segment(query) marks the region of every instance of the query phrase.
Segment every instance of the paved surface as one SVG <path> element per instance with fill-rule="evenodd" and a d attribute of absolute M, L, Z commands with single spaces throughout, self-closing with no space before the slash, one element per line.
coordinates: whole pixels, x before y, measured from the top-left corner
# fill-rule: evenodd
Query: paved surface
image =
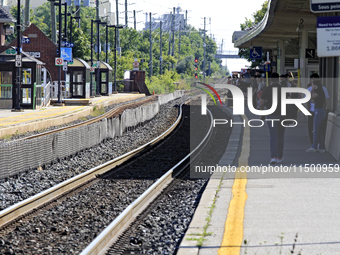
<path fill-rule="evenodd" d="M 134 94 L 120 93 L 118 94 L 114 94 L 110 96 L 95 97 L 90 99 L 91 104 L 87 106 L 50 106 L 35 110 L 29 110 L 25 109 L 24 112 L 13 112 L 7 109 L 0 109 L 0 137 L 7 135 L 14 134 L 18 130 L 19 133 L 36 130 L 48 127 L 50 126 L 64 124 L 89 115 L 92 111 L 93 107 L 104 107 L 113 104 L 121 103 L 122 102 L 136 99 L 145 96 L 144 94 Z"/>
<path fill-rule="evenodd" d="M 329 172 L 331 164 L 339 165 L 339 161 L 335 160 L 329 153 L 308 153 L 304 151 L 311 146 L 308 139 L 306 117 L 299 113 L 298 126 L 294 128 L 286 128 L 285 141 L 284 162 L 276 167 L 282 172 L 266 173 L 262 175 L 262 170 L 269 169 L 270 152 L 269 147 L 269 132 L 267 124 L 261 128 L 254 128 L 234 126 L 230 141 L 222 159 L 217 163 L 221 166 L 230 164 L 235 159 L 233 164 L 238 171 L 243 167 L 252 166 L 261 173 L 238 173 L 235 179 L 235 173 L 228 174 L 216 173 L 212 176 L 189 228 L 183 240 L 178 254 L 182 255 L 199 254 L 293 254 L 335 254 L 340 254 L 340 223 L 338 213 L 340 208 L 340 204 L 338 196 L 340 184 L 340 173 Z M 197 241 L 204 231 L 214 198 L 215 204 L 209 225 L 205 232 L 208 233 L 201 247 L 197 247 Z M 321 164 L 321 171 L 325 169 L 326 173 L 317 173 L 317 169 L 310 164 Z M 249 120 L 259 118 L 247 112 L 243 119 Z M 235 121 L 242 121 L 239 116 L 234 116 Z M 323 164 L 329 167 L 322 168 Z"/>

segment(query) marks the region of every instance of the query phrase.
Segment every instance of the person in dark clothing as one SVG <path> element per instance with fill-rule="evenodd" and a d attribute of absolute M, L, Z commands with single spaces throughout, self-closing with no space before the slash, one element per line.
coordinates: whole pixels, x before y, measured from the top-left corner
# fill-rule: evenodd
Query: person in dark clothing
<path fill-rule="evenodd" d="M 311 101 L 308 104 L 308 108 L 309 112 L 313 115 L 311 115 L 307 117 L 308 121 L 308 130 L 309 138 L 312 145 L 313 143 L 313 134 L 314 118 L 315 114 L 314 109 L 315 104 Z M 312 92 L 312 85 L 313 81 L 318 79 L 320 78 L 318 74 L 317 73 L 313 73 L 310 77 L 311 82 L 307 85 L 307 89 L 311 92 Z M 323 88 L 325 95 L 326 100 L 329 98 L 329 94 L 327 88 L 323 86 Z M 324 127 L 323 130 L 326 131 L 326 119 L 324 123 L 323 122 Z"/>
<path fill-rule="evenodd" d="M 279 75 L 276 73 L 271 73 L 271 84 L 267 87 L 264 90 L 261 97 L 259 110 L 263 110 L 264 108 L 271 109 L 273 102 L 273 88 L 277 88 L 277 107 L 275 111 L 271 114 L 266 117 L 267 120 L 277 120 L 275 121 L 268 121 L 268 126 L 270 134 L 270 153 L 271 155 L 270 164 L 281 163 L 284 159 L 283 155 L 284 145 L 284 138 L 285 128 L 281 124 L 281 120 L 284 118 L 281 115 L 281 86 L 279 82 Z"/>
<path fill-rule="evenodd" d="M 306 152 L 319 152 L 324 153 L 325 151 L 325 130 L 323 130 L 325 127 L 324 123 L 326 118 L 326 112 L 324 107 L 326 98 L 324 90 L 322 84 L 320 80 L 313 80 L 312 85 L 312 94 L 311 98 L 314 104 L 314 114 L 315 112 L 313 127 L 313 142 L 312 147 L 306 150 Z M 319 150 L 318 148 L 319 145 Z"/>

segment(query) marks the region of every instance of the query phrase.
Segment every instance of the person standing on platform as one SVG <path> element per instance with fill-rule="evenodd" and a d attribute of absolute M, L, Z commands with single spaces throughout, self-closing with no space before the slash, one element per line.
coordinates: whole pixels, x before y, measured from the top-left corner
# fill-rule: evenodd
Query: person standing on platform
<path fill-rule="evenodd" d="M 326 126 L 322 124 L 325 122 L 326 116 L 326 112 L 324 107 L 326 98 L 324 90 L 320 80 L 313 80 L 312 85 L 312 94 L 311 98 L 315 105 L 314 106 L 314 114 L 315 112 L 313 127 L 313 142 L 312 147 L 306 150 L 306 152 L 319 152 L 324 153 L 325 151 L 325 130 L 322 129 Z"/>
<path fill-rule="evenodd" d="M 314 111 L 315 105 L 311 100 L 308 107 L 309 111 L 312 115 L 308 116 L 308 133 L 311 144 L 313 144 L 313 133 L 314 119 L 315 113 Z M 312 85 L 313 81 L 319 79 L 319 75 L 317 73 L 313 73 L 310 77 L 310 81 L 312 81 L 307 85 L 307 89 L 310 93 L 312 90 Z M 323 87 L 322 85 L 326 100 L 325 101 L 329 98 L 329 96 L 327 88 L 324 85 Z M 323 130 L 326 131 L 326 129 L 324 126 Z M 326 123 L 324 123 L 322 124 L 326 126 Z"/>
<path fill-rule="evenodd" d="M 276 73 L 271 73 L 271 84 L 267 87 L 264 90 L 261 97 L 259 110 L 263 110 L 264 108 L 271 109 L 273 102 L 273 88 L 277 88 L 277 107 L 275 111 L 271 114 L 266 117 L 268 121 L 268 125 L 270 136 L 270 153 L 271 155 L 270 164 L 281 163 L 284 159 L 283 155 L 284 145 L 284 138 L 285 128 L 281 124 L 281 120 L 284 118 L 281 115 L 281 86 L 279 82 L 279 75 Z M 265 115 L 260 118 L 264 119 Z"/>

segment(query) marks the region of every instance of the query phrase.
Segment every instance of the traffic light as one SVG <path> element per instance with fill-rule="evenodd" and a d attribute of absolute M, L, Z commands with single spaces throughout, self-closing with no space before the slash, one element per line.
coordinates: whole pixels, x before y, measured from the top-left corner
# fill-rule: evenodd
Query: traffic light
<path fill-rule="evenodd" d="M 198 76 L 197 73 L 195 73 L 195 77 L 197 80 Z"/>
<path fill-rule="evenodd" d="M 195 56 L 195 71 L 199 70 L 198 69 L 198 60 Z"/>

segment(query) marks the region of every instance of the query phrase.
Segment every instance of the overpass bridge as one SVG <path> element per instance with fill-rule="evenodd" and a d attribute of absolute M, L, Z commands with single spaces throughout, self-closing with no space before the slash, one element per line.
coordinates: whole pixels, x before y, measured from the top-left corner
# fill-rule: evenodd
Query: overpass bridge
<path fill-rule="evenodd" d="M 224 59 L 238 59 L 241 57 L 238 55 L 238 51 L 224 51 L 224 52 L 216 54 L 215 53 L 215 58 Z"/>

